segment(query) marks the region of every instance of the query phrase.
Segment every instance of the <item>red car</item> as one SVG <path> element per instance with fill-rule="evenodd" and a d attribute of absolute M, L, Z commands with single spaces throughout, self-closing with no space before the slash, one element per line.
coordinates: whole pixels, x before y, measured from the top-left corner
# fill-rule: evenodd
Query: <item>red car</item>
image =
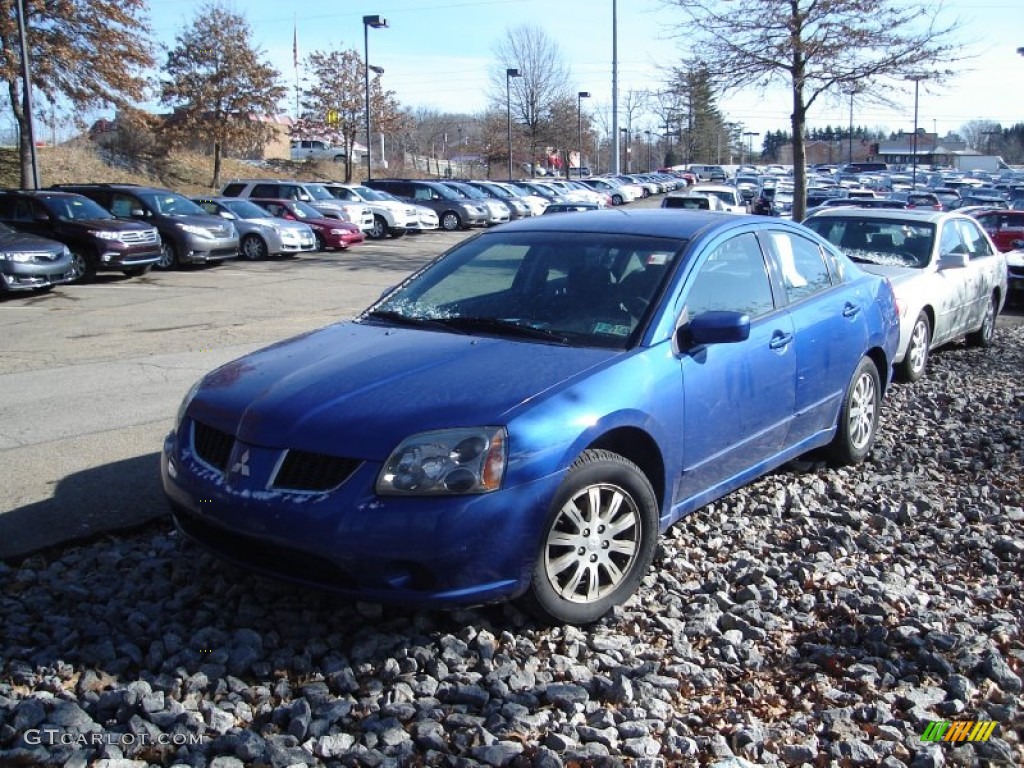
<path fill-rule="evenodd" d="M 325 218 L 322 213 L 305 202 L 294 200 L 281 199 L 249 198 L 252 202 L 264 208 L 273 216 L 303 223 L 311 227 L 316 238 L 318 251 L 333 250 L 344 250 L 350 246 L 364 242 L 365 236 L 357 226 L 337 219 Z"/>
<path fill-rule="evenodd" d="M 996 209 L 980 209 L 982 210 L 971 211 L 970 215 L 979 222 L 989 235 L 998 249 L 1002 252 L 1014 251 L 1017 246 L 1013 244 L 1024 239 L 1024 211 Z"/>

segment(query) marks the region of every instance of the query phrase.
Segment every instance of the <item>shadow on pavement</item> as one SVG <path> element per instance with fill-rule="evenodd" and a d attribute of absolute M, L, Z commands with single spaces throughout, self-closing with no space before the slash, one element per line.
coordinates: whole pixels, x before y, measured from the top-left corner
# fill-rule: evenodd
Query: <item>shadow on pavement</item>
<path fill-rule="evenodd" d="M 163 517 L 171 518 L 160 484 L 158 452 L 144 455 L 92 468 L 66 476 L 57 483 L 51 497 L 0 514 L 0 559 L 16 559 L 48 547 L 89 538 L 99 534 L 133 528 Z"/>

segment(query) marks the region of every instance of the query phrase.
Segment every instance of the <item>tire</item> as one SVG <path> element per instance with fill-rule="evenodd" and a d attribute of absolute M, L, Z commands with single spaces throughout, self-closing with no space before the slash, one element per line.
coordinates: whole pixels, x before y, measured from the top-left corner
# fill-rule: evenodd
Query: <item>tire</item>
<path fill-rule="evenodd" d="M 166 239 L 161 238 L 161 256 L 160 261 L 153 266 L 158 269 L 165 270 L 175 269 L 181 265 L 174 245 Z"/>
<path fill-rule="evenodd" d="M 387 236 L 388 230 L 387 223 L 383 216 L 378 215 L 374 215 L 374 223 L 372 228 L 366 231 L 366 235 L 369 239 L 378 240 L 383 239 Z"/>
<path fill-rule="evenodd" d="M 96 263 L 84 250 L 71 250 L 71 259 L 69 272 L 72 273 L 71 283 L 88 283 L 94 281 L 96 274 Z"/>
<path fill-rule="evenodd" d="M 257 235 L 253 234 L 249 234 L 242 238 L 240 245 L 240 252 L 243 257 L 250 260 L 259 260 L 264 259 L 268 256 L 269 250 L 265 241 Z"/>
<path fill-rule="evenodd" d="M 859 463 L 865 459 L 870 452 L 876 437 L 881 403 L 880 379 L 878 370 L 871 358 L 863 357 L 860 362 L 851 380 L 840 410 L 836 433 L 827 451 L 830 463 L 840 466 Z"/>
<path fill-rule="evenodd" d="M 393 228 L 388 230 L 388 234 L 393 238 L 397 239 L 403 237 L 407 232 L 407 230 L 399 228 Z"/>
<path fill-rule="evenodd" d="M 143 276 L 151 270 L 151 264 L 139 267 L 133 267 L 122 270 L 123 274 L 131 278 Z"/>
<path fill-rule="evenodd" d="M 634 463 L 615 453 L 605 450 L 587 450 L 572 464 L 554 497 L 542 532 L 528 590 L 520 599 L 525 609 L 547 623 L 587 624 L 598 620 L 613 607 L 625 601 L 636 591 L 654 556 L 659 528 L 658 503 L 650 482 Z"/>
<path fill-rule="evenodd" d="M 624 198 L 620 195 L 617 194 L 612 196 L 612 202 L 614 206 L 619 206 L 624 204 Z"/>
<path fill-rule="evenodd" d="M 922 311 L 915 321 L 904 358 L 896 367 L 895 371 L 898 378 L 905 382 L 913 382 L 919 380 L 924 374 L 929 356 L 931 339 L 931 325 L 927 314 Z"/>
<path fill-rule="evenodd" d="M 442 214 L 440 223 L 442 228 L 446 231 L 457 231 L 463 227 L 462 220 L 458 213 L 451 211 L 447 211 Z"/>
<path fill-rule="evenodd" d="M 982 348 L 992 347 L 994 341 L 994 337 L 996 321 L 997 305 L 997 300 L 995 296 L 991 296 L 989 301 L 981 324 L 977 330 L 966 335 L 966 340 L 969 345 Z"/>
<path fill-rule="evenodd" d="M 323 236 L 318 232 L 314 231 L 314 233 L 316 244 L 316 252 L 324 252 L 326 249 L 326 244 Z"/>

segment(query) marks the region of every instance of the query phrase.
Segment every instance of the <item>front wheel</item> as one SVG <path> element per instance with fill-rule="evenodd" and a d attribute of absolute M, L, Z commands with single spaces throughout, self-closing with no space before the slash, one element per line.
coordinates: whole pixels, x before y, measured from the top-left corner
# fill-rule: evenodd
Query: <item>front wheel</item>
<path fill-rule="evenodd" d="M 257 235 L 251 234 L 244 237 L 241 242 L 240 249 L 242 254 L 246 259 L 253 260 L 259 260 L 267 257 L 269 250 L 265 241 Z"/>
<path fill-rule="evenodd" d="M 82 250 L 77 249 L 71 251 L 71 256 L 69 272 L 71 276 L 70 282 L 75 283 L 86 283 L 91 282 L 95 279 L 96 273 L 96 263 L 89 255 Z"/>
<path fill-rule="evenodd" d="M 926 312 L 921 312 L 915 321 L 904 358 L 896 367 L 896 373 L 899 379 L 906 382 L 918 381 L 924 373 L 930 350 L 931 326 Z"/>
<path fill-rule="evenodd" d="M 613 205 L 618 206 L 624 204 L 624 198 L 620 195 L 612 195 L 612 201 Z"/>
<path fill-rule="evenodd" d="M 161 239 L 161 255 L 160 259 L 154 266 L 159 269 L 168 270 L 179 266 L 179 260 L 173 243 L 165 239 Z"/>
<path fill-rule="evenodd" d="M 993 345 L 994 341 L 997 307 L 997 301 L 994 295 L 990 298 L 981 324 L 977 330 L 966 335 L 966 342 L 972 346 L 985 348 Z"/>
<path fill-rule="evenodd" d="M 314 232 L 315 239 L 316 243 L 316 252 L 324 252 L 326 249 L 326 242 L 322 234 L 318 232 Z"/>
<path fill-rule="evenodd" d="M 458 213 L 452 211 L 448 211 L 443 214 L 441 218 L 441 226 L 446 231 L 456 231 L 462 228 L 462 220 Z"/>
<path fill-rule="evenodd" d="M 385 238 L 388 232 L 387 223 L 383 216 L 375 215 L 373 227 L 366 231 L 366 235 L 371 239 L 377 240 Z"/>
<path fill-rule="evenodd" d="M 864 357 L 860 362 L 851 380 L 840 411 L 836 434 L 828 448 L 829 458 L 834 465 L 856 464 L 864 460 L 872 448 L 876 435 L 881 403 L 881 389 L 878 369 L 870 358 Z"/>
<path fill-rule="evenodd" d="M 658 532 L 658 503 L 650 482 L 635 463 L 608 450 L 587 450 L 572 464 L 552 501 L 533 568 L 530 586 L 521 599 L 525 608 L 546 623 L 591 624 L 635 593 L 653 558 Z"/>

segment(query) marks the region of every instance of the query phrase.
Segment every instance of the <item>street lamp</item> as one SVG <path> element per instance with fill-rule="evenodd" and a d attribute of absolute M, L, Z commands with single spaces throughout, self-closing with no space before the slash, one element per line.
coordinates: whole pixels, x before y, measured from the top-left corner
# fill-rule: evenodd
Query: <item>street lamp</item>
<path fill-rule="evenodd" d="M 925 79 L 925 75 L 912 75 L 906 79 L 914 81 L 914 136 L 910 143 L 910 150 L 915 154 L 911 160 L 910 183 L 910 189 L 917 189 L 917 97 L 918 89 L 921 85 L 921 81 Z"/>
<path fill-rule="evenodd" d="M 582 120 L 582 99 L 591 97 L 590 92 L 582 91 L 578 91 L 578 136 L 579 158 L 579 172 L 580 178 L 582 178 L 583 158 L 583 143 Z"/>
<path fill-rule="evenodd" d="M 369 74 L 371 68 L 368 62 L 368 31 L 371 27 L 377 29 L 389 27 L 386 19 L 378 15 L 367 15 L 362 17 L 364 28 L 364 72 L 365 106 L 366 154 L 366 180 L 372 179 L 371 161 L 370 88 Z"/>
<path fill-rule="evenodd" d="M 511 78 L 517 78 L 523 76 L 518 68 L 506 68 L 506 91 L 507 113 L 507 132 L 508 154 L 508 179 L 513 179 L 512 168 L 512 133 L 511 112 L 510 89 L 510 82 Z M 533 170 L 531 165 L 531 176 L 533 176 Z"/>
<path fill-rule="evenodd" d="M 748 131 L 743 134 L 748 140 L 748 163 L 752 164 L 752 138 L 761 134 L 757 132 Z"/>
<path fill-rule="evenodd" d="M 853 114 L 854 96 L 858 93 L 860 89 L 856 87 L 852 87 L 847 91 L 850 98 L 849 121 L 849 133 L 848 140 L 849 144 L 848 155 L 848 163 L 853 163 Z"/>

